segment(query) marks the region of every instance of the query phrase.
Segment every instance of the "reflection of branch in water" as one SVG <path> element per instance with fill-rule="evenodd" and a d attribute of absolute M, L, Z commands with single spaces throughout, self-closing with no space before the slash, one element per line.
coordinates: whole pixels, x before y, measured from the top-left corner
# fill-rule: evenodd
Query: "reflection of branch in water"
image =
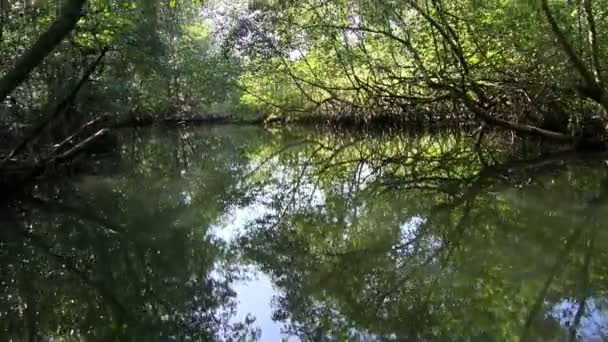
<path fill-rule="evenodd" d="M 309 144 L 316 145 L 320 145 L 320 148 L 326 148 L 328 147 L 317 141 L 313 140 L 301 140 L 294 143 L 285 145 L 277 151 L 272 153 L 258 164 L 256 167 L 244 176 L 244 179 L 249 179 L 255 174 L 263 167 L 267 165 L 271 160 L 293 148 L 304 145 Z"/>
<path fill-rule="evenodd" d="M 356 139 L 352 141 L 337 148 L 333 149 L 335 151 L 321 164 L 322 166 L 320 170 L 316 172 L 317 180 L 313 184 L 313 190 L 310 195 L 308 203 L 312 203 L 315 193 L 319 187 L 322 179 L 321 175 L 326 171 L 332 167 L 333 165 L 330 164 L 331 161 L 338 156 L 340 152 L 344 151 L 348 147 L 353 146 L 357 143 L 363 139 Z M 320 145 L 325 149 L 328 148 L 324 145 Z M 314 155 L 308 158 L 311 159 Z M 294 189 L 293 191 L 298 191 Z"/>
<path fill-rule="evenodd" d="M 560 153 L 527 160 L 520 160 L 516 159 L 500 164 L 484 167 L 474 176 L 462 178 L 432 177 L 405 178 L 400 181 L 388 182 L 377 182 L 374 191 L 383 188 L 381 192 L 409 189 L 424 189 L 443 192 L 440 183 L 451 182 L 461 182 L 460 189 L 466 189 L 462 195 L 457 196 L 454 192 L 448 194 L 452 197 L 450 201 L 434 208 L 433 214 L 419 231 L 415 238 L 404 243 L 403 248 L 420 241 L 425 234 L 425 228 L 433 224 L 433 217 L 437 216 L 437 211 L 450 211 L 465 203 L 464 212 L 454 231 L 457 235 L 427 258 L 422 264 L 401 275 L 395 285 L 379 296 L 378 305 L 384 302 L 387 297 L 401 286 L 403 282 L 410 278 L 412 273 L 433 261 L 447 248 L 447 253 L 442 261 L 442 265 L 447 265 L 453 252 L 457 248 L 458 242 L 462 237 L 466 226 L 470 221 L 470 214 L 476 197 L 486 189 L 501 184 L 510 186 L 517 181 L 517 172 L 526 172 L 526 179 L 529 172 L 534 172 L 536 176 L 545 172 L 554 172 L 556 165 L 560 166 L 565 165 L 564 159 L 580 158 L 585 159 L 587 155 Z M 530 313 L 523 336 L 526 337 L 533 318 L 535 317 L 542 304 L 550 285 L 558 274 L 560 269 L 565 266 L 562 261 L 578 240 L 580 233 L 579 229 L 568 239 L 568 243 L 551 272 L 537 300 Z M 338 253 L 327 253 L 335 257 L 346 257 L 354 254 L 383 253 L 382 248 L 354 250 Z M 323 170 L 327 171 L 329 166 L 339 166 L 355 162 L 359 165 L 367 160 L 363 158 L 354 158 L 327 165 Z M 575 325 L 579 324 L 584 311 L 586 296 L 581 301 Z M 424 162 L 424 160 L 414 161 L 407 159 L 406 165 L 413 167 L 418 162 Z M 384 166 L 397 160 L 393 158 L 382 161 L 381 165 Z M 432 183 L 437 185 L 431 187 L 424 184 Z"/>
<path fill-rule="evenodd" d="M 588 299 L 590 295 L 589 290 L 589 282 L 591 263 L 591 257 L 593 253 L 595 238 L 597 231 L 597 226 L 593 231 L 587 242 L 587 249 L 585 255 L 584 263 L 581 276 L 582 282 L 581 294 L 579 300 L 579 305 L 577 311 L 575 315 L 574 321 L 570 329 L 570 335 L 573 341 L 576 337 L 577 330 L 581 322 L 582 317 L 584 314 Z"/>
<path fill-rule="evenodd" d="M 576 335 L 587 306 L 587 301 L 591 295 L 589 282 L 591 265 L 593 252 L 594 252 L 595 240 L 599 228 L 597 224 L 594 224 L 590 236 L 587 241 L 587 245 L 581 277 L 582 281 L 580 298 L 578 299 L 579 305 L 574 318 L 574 321 L 570 329 L 570 336 L 572 340 L 576 340 Z M 608 185 L 608 177 L 605 177 L 603 183 L 602 181 L 603 191 L 598 196 L 589 202 L 589 206 L 593 207 L 603 203 L 606 199 L 608 192 L 606 188 Z M 602 340 L 606 340 L 605 339 L 602 335 Z"/>
<path fill-rule="evenodd" d="M 28 203 L 34 205 L 37 209 L 45 211 L 52 214 L 53 213 L 59 212 L 77 216 L 102 228 L 107 232 L 113 234 L 117 234 L 124 233 L 124 230 L 120 226 L 109 221 L 109 219 L 103 218 L 92 213 L 88 210 L 84 210 L 84 208 L 73 207 L 68 204 L 45 200 L 37 197 L 31 197 L 26 199 Z"/>
<path fill-rule="evenodd" d="M 336 276 L 336 271 L 345 272 L 344 268 L 361 260 L 372 259 L 372 270 L 364 269 L 364 273 L 353 267 L 356 274 L 363 274 L 363 279 L 372 279 L 365 288 L 371 295 L 365 302 L 380 311 L 387 308 L 387 299 L 392 302 L 395 297 L 409 296 L 411 286 L 419 286 L 415 293 L 415 304 L 423 308 L 439 290 L 442 276 L 436 274 L 437 268 L 450 271 L 466 243 L 475 222 L 484 216 L 478 208 L 485 193 L 491 193 L 519 186 L 527 186 L 531 177 L 542 175 L 551 175 L 566 165 L 565 159 L 585 159 L 586 156 L 570 154 L 556 154 L 527 160 L 515 159 L 487 166 L 476 164 L 463 170 L 449 171 L 469 158 L 479 158 L 466 153 L 449 153 L 445 156 L 427 158 L 418 154 L 415 158 L 389 156 L 357 149 L 341 155 L 333 153 L 330 158 L 313 162 L 314 166 L 321 165 L 312 176 L 321 178 L 325 172 L 329 177 L 316 180 L 317 184 L 330 180 L 333 192 L 336 185 L 353 190 L 336 196 L 348 196 L 345 207 L 350 211 L 349 205 L 354 205 L 357 211 L 358 202 L 347 201 L 358 195 L 367 195 L 371 207 L 375 202 L 372 194 L 409 189 L 425 189 L 433 192 L 413 192 L 413 196 L 403 196 L 409 200 L 428 193 L 432 196 L 437 194 L 424 209 L 426 222 L 419 226 L 415 235 L 401 236 L 397 246 L 384 240 L 374 244 L 369 243 L 347 244 L 345 248 L 332 248 L 335 244 L 323 242 L 321 256 L 328 257 L 328 263 L 319 272 L 318 284 L 308 285 L 314 288 L 323 288 L 325 280 Z M 524 340 L 530 334 L 529 330 L 542 309 L 550 289 L 569 262 L 571 251 L 581 240 L 580 235 L 587 229 L 580 226 L 564 231 L 566 247 L 557 247 L 555 264 L 546 265 L 548 273 L 541 272 L 540 283 L 530 289 L 541 293 L 532 293 L 522 314 L 525 325 L 522 335 Z M 571 332 L 581 324 L 589 298 L 589 270 L 591 266 L 592 244 L 585 257 L 583 295 L 578 299 L 579 305 Z M 435 236 L 443 237 L 443 243 L 428 250 L 424 244 L 435 230 L 441 232 Z M 496 207 L 484 204 L 483 213 L 499 211 L 504 203 L 496 203 Z M 445 212 L 452 213 L 448 218 L 449 223 L 442 227 L 440 215 Z M 387 274 L 376 265 L 375 259 L 387 264 Z M 371 179 L 370 185 L 360 186 L 361 179 Z M 296 188 L 303 183 L 299 177 L 295 182 Z M 458 160 L 454 162 L 444 161 L 454 156 Z M 424 274 L 425 269 L 434 271 L 432 275 Z M 337 169 L 340 173 L 332 177 L 331 172 Z M 518 211 L 504 210 L 517 215 Z M 386 177 L 386 167 L 391 178 Z M 370 173 L 379 176 L 371 178 Z M 522 333 L 518 329 L 515 334 Z M 426 211 L 430 207 L 430 214 Z M 424 282 L 418 281 L 422 277 Z"/>
<path fill-rule="evenodd" d="M 528 315 L 528 317 L 524 325 L 521 340 L 526 342 L 529 338 L 530 329 L 534 320 L 541 309 L 550 287 L 556 277 L 560 275 L 562 270 L 568 265 L 568 255 L 580 237 L 583 230 L 582 224 L 576 228 L 572 234 L 568 237 L 566 245 L 559 254 L 553 266 L 549 271 L 549 275 L 537 297 Z"/>
<path fill-rule="evenodd" d="M 421 270 L 432 262 L 438 259 L 442 252 L 447 249 L 447 253 L 440 266 L 443 268 L 447 266 L 452 256 L 452 252 L 455 248 L 457 242 L 455 240 L 450 243 L 445 243 L 434 251 L 431 255 L 427 256 L 423 262 L 416 265 L 407 272 L 400 274 L 394 285 L 387 290 L 381 293 L 378 299 L 378 308 L 386 299 L 386 298 L 396 291 L 417 271 Z M 458 237 L 462 239 L 465 225 L 470 221 L 470 212 L 472 208 L 468 201 L 464 212 L 455 228 L 458 233 Z M 416 237 L 404 245 L 410 245 L 410 242 L 417 242 L 424 236 L 427 229 L 420 230 Z M 395 270 L 401 270 L 410 265 L 404 263 Z M 427 298 L 431 296 L 434 287 L 429 287 L 429 293 Z M 424 225 L 424 227 L 429 227 L 430 218 Z"/>
<path fill-rule="evenodd" d="M 567 266 L 567 262 L 563 262 L 577 241 L 580 239 L 583 229 L 586 225 L 580 224 L 568 239 L 566 245 L 560 254 L 551 270 L 547 279 L 543 287 L 539 293 L 535 302 L 529 314 L 522 333 L 522 340 L 527 340 L 530 328 L 534 319 L 537 315 L 542 306 L 544 300 L 547 295 L 549 288 L 553 281 L 559 274 L 561 270 Z M 589 242 L 583 268 L 584 275 L 583 280 L 583 287 L 574 323 L 571 328 L 570 332 L 571 336 L 575 336 L 577 327 L 580 323 L 588 297 L 588 281 L 594 237 L 596 234 L 597 226 L 594 226 Z M 606 188 L 604 187 L 603 191 L 596 197 L 589 202 L 585 209 L 593 209 L 603 202 L 608 199 Z M 605 178 L 604 183 L 608 182 L 608 178 Z"/>
<path fill-rule="evenodd" d="M 291 206 L 294 205 L 300 186 L 308 168 L 312 164 L 308 163 L 304 163 L 304 165 L 302 166 L 298 176 L 296 179 L 296 183 L 292 189 L 289 194 L 290 198 L 288 202 L 284 207 L 280 214 L 277 215 L 275 222 L 270 229 L 273 229 L 279 226 L 283 220 Z M 314 150 L 312 156 L 316 155 L 320 151 L 323 149 L 323 146 L 319 146 L 318 148 Z"/>
<path fill-rule="evenodd" d="M 591 153 L 585 154 L 569 152 L 548 155 L 526 160 L 516 159 L 498 164 L 484 167 L 474 176 L 462 179 L 460 184 L 457 188 L 467 190 L 460 196 L 453 196 L 450 202 L 440 204 L 430 211 L 452 209 L 467 201 L 469 198 L 474 197 L 485 189 L 501 185 L 510 186 L 518 181 L 516 176 L 516 172 L 526 172 L 525 178 L 530 178 L 528 173 L 533 172 L 536 177 L 546 172 L 548 173 L 556 171 L 556 166 L 563 166 L 567 165 L 566 161 L 581 160 L 592 160 L 600 156 L 605 156 L 605 153 Z M 593 201 L 601 200 L 599 197 Z M 448 192 L 449 196 L 454 194 Z"/>
<path fill-rule="evenodd" d="M 134 254 L 135 261 L 145 271 L 138 273 L 135 269 L 134 262 L 127 251 L 122 254 L 127 266 L 131 270 L 130 274 L 132 283 L 138 287 L 140 293 L 144 293 L 145 297 L 156 302 L 167 311 L 171 310 L 171 305 L 158 296 L 151 286 L 151 282 L 148 274 L 146 264 L 145 258 L 136 240 L 129 237 L 124 229 L 117 224 L 110 221 L 110 219 L 92 213 L 90 209 L 84 208 L 72 207 L 67 204 L 48 201 L 38 198 L 31 197 L 27 199 L 28 203 L 34 205 L 37 209 L 46 211 L 50 213 L 62 212 L 84 220 L 94 224 L 112 234 L 113 237 L 125 244 L 125 246 L 129 246 L 128 251 Z M 94 236 L 91 241 L 100 237 Z M 140 279 L 138 275 L 142 275 L 144 279 Z M 98 233 L 94 230 L 93 233 Z M 104 250 L 99 252 L 106 252 Z"/>
<path fill-rule="evenodd" d="M 448 264 L 453 252 L 457 249 L 464 235 L 466 225 L 470 223 L 470 215 L 473 208 L 473 203 L 475 199 L 476 193 L 474 197 L 467 201 L 466 202 L 464 208 L 464 212 L 456 226 L 454 228 L 453 232 L 456 236 L 446 241 L 446 245 L 448 250 L 444 260 L 444 266 Z"/>
<path fill-rule="evenodd" d="M 132 318 L 128 311 L 114 295 L 114 294 L 101 283 L 90 279 L 86 272 L 79 269 L 75 263 L 69 258 L 60 254 L 53 252 L 53 248 L 36 235 L 23 229 L 15 228 L 20 230 L 18 233 L 24 237 L 26 241 L 30 241 L 31 245 L 58 262 L 58 264 L 62 265 L 85 284 L 92 288 L 113 307 L 115 313 L 120 321 L 131 321 Z"/>

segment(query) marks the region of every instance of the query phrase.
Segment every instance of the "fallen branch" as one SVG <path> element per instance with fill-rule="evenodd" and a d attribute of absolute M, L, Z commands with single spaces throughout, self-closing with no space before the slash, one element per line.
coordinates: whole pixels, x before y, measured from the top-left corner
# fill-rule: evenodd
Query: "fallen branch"
<path fill-rule="evenodd" d="M 74 146 L 70 149 L 50 159 L 50 162 L 58 163 L 59 162 L 63 162 L 73 157 L 77 154 L 85 149 L 89 144 L 103 136 L 109 132 L 109 129 L 105 128 L 98 131 L 84 140 Z"/>
<path fill-rule="evenodd" d="M 554 141 L 569 143 L 573 143 L 574 139 L 573 136 L 566 134 L 549 130 L 526 124 L 517 123 L 496 117 L 477 105 L 474 100 L 473 100 L 465 93 L 454 90 L 463 101 L 467 108 L 479 119 L 488 124 L 499 127 L 508 129 L 521 134 L 533 135 L 550 139 Z"/>
<path fill-rule="evenodd" d="M 97 118 L 88 122 L 77 130 L 76 132 L 65 139 L 61 142 L 53 146 L 53 152 L 59 152 L 61 149 L 69 144 L 74 141 L 74 139 L 82 133 L 88 128 L 100 122 L 102 118 Z"/>

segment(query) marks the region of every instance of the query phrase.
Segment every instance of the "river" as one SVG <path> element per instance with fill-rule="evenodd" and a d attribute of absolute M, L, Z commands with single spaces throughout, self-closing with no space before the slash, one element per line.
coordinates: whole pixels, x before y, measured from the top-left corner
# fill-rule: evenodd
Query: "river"
<path fill-rule="evenodd" d="M 38 184 L 30 196 L 15 201 L 0 217 L 0 340 L 103 341 L 279 341 L 526 340 L 579 340 L 600 341 L 608 339 L 608 248 L 608 169 L 605 158 L 580 156 L 540 157 L 532 148 L 507 148 L 499 141 L 488 150 L 477 149 L 469 137 L 445 133 L 427 134 L 369 134 L 301 129 L 267 130 L 251 126 L 217 126 L 170 130 L 157 128 L 119 131 L 117 148 L 108 153 L 87 157 L 73 165 L 68 176 Z"/>

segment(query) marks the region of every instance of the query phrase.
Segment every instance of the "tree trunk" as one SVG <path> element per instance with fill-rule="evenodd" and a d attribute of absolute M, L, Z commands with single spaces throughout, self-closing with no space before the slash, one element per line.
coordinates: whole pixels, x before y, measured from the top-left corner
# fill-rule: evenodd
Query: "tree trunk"
<path fill-rule="evenodd" d="M 31 48 L 24 53 L 19 59 L 14 67 L 5 75 L 0 80 L 0 101 L 2 101 L 24 81 L 25 81 L 32 70 L 40 64 L 44 59 L 74 28 L 82 15 L 82 8 L 87 0 L 69 0 L 61 10 L 61 14 L 49 28 L 38 39 Z"/>
<path fill-rule="evenodd" d="M 9 4 L 8 0 L 0 0 L 0 43 L 2 43 L 4 35 L 4 24 L 10 8 L 10 4 Z"/>

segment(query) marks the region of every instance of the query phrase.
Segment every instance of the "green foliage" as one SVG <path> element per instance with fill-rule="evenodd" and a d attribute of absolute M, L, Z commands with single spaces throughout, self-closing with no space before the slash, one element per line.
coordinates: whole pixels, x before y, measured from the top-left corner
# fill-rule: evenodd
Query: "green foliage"
<path fill-rule="evenodd" d="M 491 107 L 493 115 L 516 122 L 526 121 L 535 126 L 551 126 L 543 121 L 560 107 L 566 122 L 580 116 L 594 116 L 600 113 L 602 104 L 576 92 L 577 84 L 586 82 L 555 38 L 555 33 L 548 23 L 547 16 L 535 2 L 497 0 L 480 2 L 410 0 L 398 2 L 376 3 L 310 0 L 251 9 L 235 30 L 243 43 L 235 48 L 248 57 L 247 71 L 241 78 L 242 85 L 258 97 L 247 95 L 243 101 L 271 104 L 274 110 L 288 116 L 299 116 L 299 110 L 320 112 L 327 115 L 340 115 L 344 109 L 351 114 L 369 116 L 394 112 L 415 120 L 420 112 L 426 112 L 437 118 L 456 117 L 465 120 L 474 115 L 458 106 L 476 104 L 486 112 Z M 599 77 L 603 78 L 608 56 L 605 47 L 608 27 L 602 19 L 608 4 L 602 1 L 590 1 L 593 12 L 589 14 L 582 9 L 586 2 L 550 2 L 550 11 L 556 17 L 567 40 L 590 71 L 594 69 L 593 58 L 598 60 Z M 592 29 L 597 37 L 596 49 L 590 39 Z M 581 106 L 591 107 L 591 111 L 581 110 Z M 595 27 L 591 26 L 589 19 L 595 19 Z"/>
<path fill-rule="evenodd" d="M 239 61 L 222 52 L 214 39 L 212 30 L 201 11 L 203 4 L 199 1 L 162 2 L 136 1 L 89 1 L 85 14 L 72 34 L 30 75 L 29 80 L 12 95 L 13 104 L 2 106 L 2 120 L 5 126 L 15 123 L 26 125 L 36 121 L 73 89 L 84 67 L 89 64 L 105 49 L 109 50 L 101 66 L 78 95 L 74 108 L 83 123 L 89 117 L 109 116 L 119 121 L 139 116 L 150 116 L 161 119 L 167 116 L 191 115 L 204 116 L 215 111 L 228 112 L 239 105 L 240 92 L 233 86 L 239 72 Z M 0 73 L 4 73 L 56 17 L 57 10 L 55 2 L 45 3 L 28 9 L 13 4 L 2 17 L 1 60 Z"/>

